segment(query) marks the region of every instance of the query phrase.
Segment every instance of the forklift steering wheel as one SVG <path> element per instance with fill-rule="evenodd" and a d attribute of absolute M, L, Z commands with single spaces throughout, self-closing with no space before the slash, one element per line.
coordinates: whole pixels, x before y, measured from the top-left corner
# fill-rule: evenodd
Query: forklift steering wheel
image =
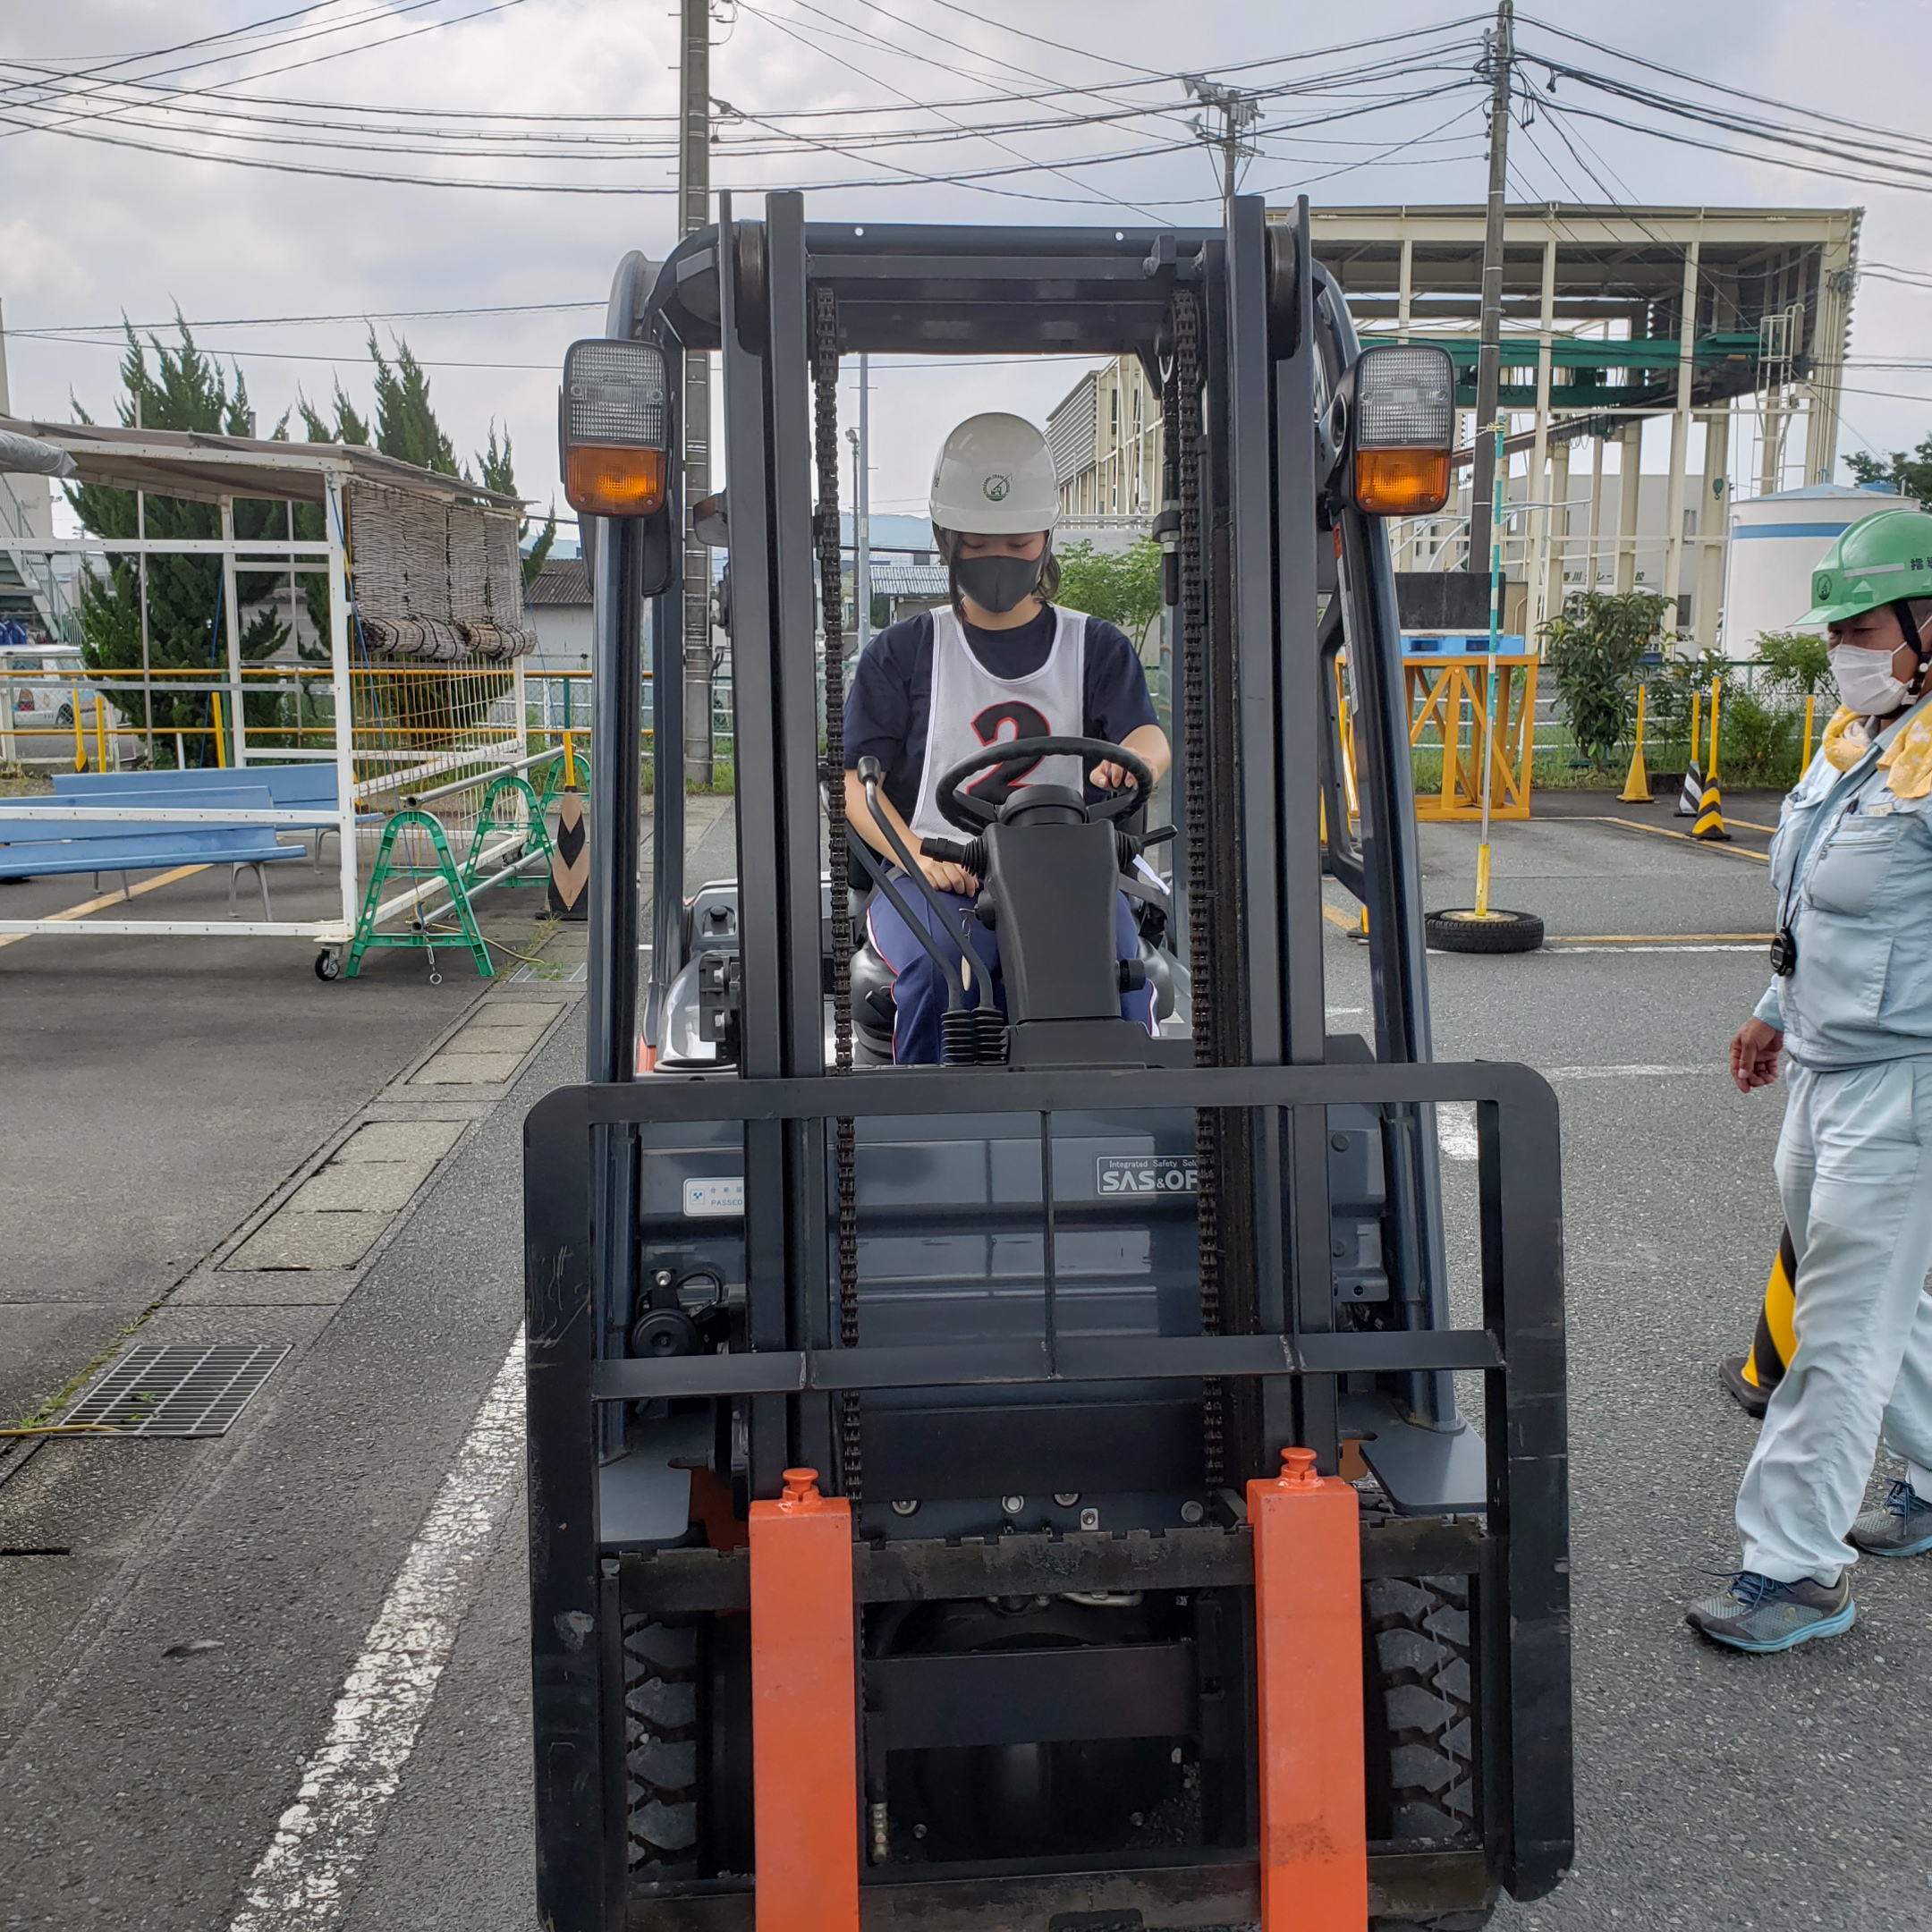
<path fill-rule="evenodd" d="M 1143 759 L 1126 747 L 1087 736 L 1049 736 L 1003 741 L 965 758 L 945 773 L 936 787 L 935 803 L 948 823 L 972 835 L 995 822 L 999 806 L 960 789 L 966 780 L 988 768 L 1022 765 L 1030 769 L 1047 756 L 1073 755 L 1081 758 L 1083 774 L 1097 762 L 1119 763 L 1134 781 L 1134 785 L 1110 792 L 1089 809 L 1093 819 L 1109 821 L 1126 816 L 1149 799 L 1154 786 L 1153 774 Z"/>

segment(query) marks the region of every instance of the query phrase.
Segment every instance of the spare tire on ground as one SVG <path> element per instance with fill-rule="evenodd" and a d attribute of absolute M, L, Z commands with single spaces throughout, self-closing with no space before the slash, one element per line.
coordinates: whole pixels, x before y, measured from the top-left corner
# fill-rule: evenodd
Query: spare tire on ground
<path fill-rule="evenodd" d="M 1426 943 L 1429 948 L 1452 953 L 1496 954 L 1524 953 L 1540 948 L 1544 939 L 1544 923 L 1538 916 L 1526 912 L 1493 910 L 1480 916 L 1472 909 L 1447 909 L 1425 914 Z"/>

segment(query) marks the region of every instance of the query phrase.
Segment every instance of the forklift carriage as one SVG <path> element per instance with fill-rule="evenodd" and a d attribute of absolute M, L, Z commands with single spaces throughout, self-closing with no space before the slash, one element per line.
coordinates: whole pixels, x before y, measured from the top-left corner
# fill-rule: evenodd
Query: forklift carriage
<path fill-rule="evenodd" d="M 1281 224 L 1239 198 L 1227 231 L 808 225 L 800 195 L 777 195 L 616 275 L 605 336 L 571 351 L 561 411 L 567 479 L 584 520 L 596 595 L 588 1082 L 545 1097 L 525 1123 L 530 1566 L 539 1909 L 552 1932 L 1265 1927 L 1267 1932 L 1462 1932 L 1559 1883 L 1572 1849 L 1563 1260 L 1556 1100 L 1526 1067 L 1432 1063 L 1394 579 L 1382 514 L 1440 506 L 1454 419 L 1446 355 L 1426 343 L 1361 351 L 1339 289 L 1310 255 L 1306 202 Z M 1175 662 L 1171 888 L 1140 888 L 1144 967 L 1165 988 L 1156 1035 L 1119 1018 L 1112 895 L 1165 832 L 1068 789 L 1022 784 L 958 822 L 1003 950 L 1004 1011 L 937 941 L 953 990 L 942 1066 L 888 1069 L 866 1049 L 890 988 L 853 938 L 854 894 L 917 890 L 851 840 L 844 822 L 836 386 L 841 354 L 1135 354 L 1164 399 L 1165 585 Z M 739 871 L 688 894 L 683 874 L 682 574 L 693 529 L 728 545 Z M 1453 1317 L 1434 1112 L 1475 1102 L 1480 1322 Z M 675 452 L 684 352 L 721 351 L 729 502 L 684 503 Z M 1366 908 L 1374 1038 L 1326 1032 L 1324 874 Z M 648 996 L 639 1015 L 640 671 L 648 637 L 654 708 L 653 898 Z M 1352 689 L 1360 840 L 1343 795 L 1338 653 Z M 1458 1415 L 1456 1375 L 1482 1378 L 1479 1424 Z"/>

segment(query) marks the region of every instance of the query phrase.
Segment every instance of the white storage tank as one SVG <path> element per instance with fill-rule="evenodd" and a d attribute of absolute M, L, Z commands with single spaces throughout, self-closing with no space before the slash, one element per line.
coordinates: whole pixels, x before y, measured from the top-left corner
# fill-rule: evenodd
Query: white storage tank
<path fill-rule="evenodd" d="M 1873 514 L 1904 506 L 1904 500 L 1888 487 L 1819 484 L 1732 503 L 1719 648 L 1734 663 L 1755 658 L 1759 635 L 1796 629 L 1795 620 L 1810 607 L 1810 575 L 1834 541 L 1844 530 Z"/>

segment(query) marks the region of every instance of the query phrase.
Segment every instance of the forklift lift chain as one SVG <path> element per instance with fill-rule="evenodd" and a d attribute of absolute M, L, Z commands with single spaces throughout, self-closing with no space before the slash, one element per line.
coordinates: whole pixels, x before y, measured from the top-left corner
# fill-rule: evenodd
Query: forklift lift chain
<path fill-rule="evenodd" d="M 838 495 L 839 470 L 837 406 L 840 333 L 835 292 L 822 284 L 814 288 L 812 358 L 818 504 L 815 534 L 819 564 L 825 651 L 825 777 L 831 885 L 831 949 L 835 1071 L 848 1074 L 853 1066 L 851 983 L 852 930 L 844 796 L 843 585 Z M 853 1348 L 859 1343 L 859 1293 L 854 1120 L 840 1115 L 835 1123 L 840 1347 Z M 856 1503 L 863 1495 L 859 1396 L 847 1391 L 839 1396 L 840 1488 Z"/>
<path fill-rule="evenodd" d="M 1187 891 L 1192 1036 L 1196 1064 L 1216 1064 L 1211 992 L 1213 970 L 1207 886 L 1209 878 L 1206 665 L 1207 617 L 1202 559 L 1199 307 L 1192 289 L 1177 289 L 1172 301 L 1173 369 L 1163 395 L 1164 442 L 1176 455 L 1180 512 L 1179 580 L 1182 654 L 1183 764 L 1187 840 Z M 1217 1115 L 1210 1109 L 1197 1112 L 1197 1203 L 1201 1333 L 1212 1336 L 1221 1332 Z M 1224 1481 L 1223 1391 L 1218 1380 L 1204 1381 L 1202 1419 L 1205 1483 L 1211 1492 Z"/>

